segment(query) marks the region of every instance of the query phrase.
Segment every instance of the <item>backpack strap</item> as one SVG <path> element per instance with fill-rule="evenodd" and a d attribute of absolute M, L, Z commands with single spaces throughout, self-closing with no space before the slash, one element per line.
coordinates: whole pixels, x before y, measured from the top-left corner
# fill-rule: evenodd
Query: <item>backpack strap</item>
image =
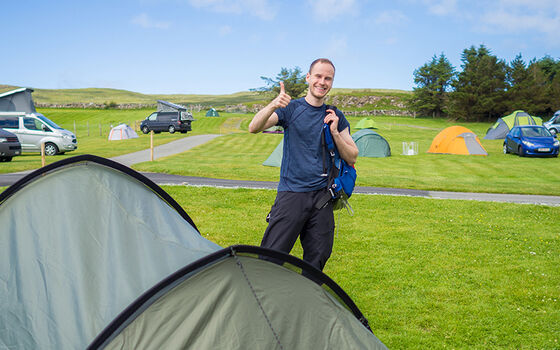
<path fill-rule="evenodd" d="M 316 204 L 316 208 L 320 209 L 326 206 L 328 203 L 335 195 L 332 189 L 334 181 L 336 177 L 339 170 L 336 166 L 335 158 L 339 157 L 338 152 L 334 144 L 330 130 L 330 124 L 324 123 L 322 128 L 323 162 L 323 172 L 322 176 L 328 176 L 326 191 L 324 195 L 318 200 Z M 326 165 L 325 158 L 325 150 L 327 151 L 331 167 L 330 168 L 330 172 L 327 173 L 328 170 Z"/>

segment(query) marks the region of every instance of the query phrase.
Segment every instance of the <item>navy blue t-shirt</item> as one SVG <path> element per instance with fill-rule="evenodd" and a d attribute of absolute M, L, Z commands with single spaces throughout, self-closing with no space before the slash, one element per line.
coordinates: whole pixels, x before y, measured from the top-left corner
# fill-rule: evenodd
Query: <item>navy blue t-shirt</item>
<path fill-rule="evenodd" d="M 322 128 L 326 114 L 326 105 L 315 107 L 306 102 L 304 97 L 296 100 L 292 100 L 287 107 L 278 109 L 274 112 L 278 115 L 278 124 L 284 128 L 284 143 L 278 191 L 305 192 L 326 188 L 327 182 L 327 177 L 322 175 L 324 171 L 324 165 L 329 166 L 330 161 L 327 152 L 323 161 L 324 154 L 322 142 Z M 349 123 L 341 111 L 335 110 L 339 118 L 338 127 L 339 132 L 349 127 Z"/>

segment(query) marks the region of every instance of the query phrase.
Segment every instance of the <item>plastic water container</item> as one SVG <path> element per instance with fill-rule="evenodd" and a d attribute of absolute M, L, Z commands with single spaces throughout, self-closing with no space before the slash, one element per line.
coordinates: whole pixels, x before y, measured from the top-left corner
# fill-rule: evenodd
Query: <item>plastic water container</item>
<path fill-rule="evenodd" d="M 418 153 L 418 146 L 417 142 L 402 142 L 403 148 L 403 155 L 417 155 Z"/>

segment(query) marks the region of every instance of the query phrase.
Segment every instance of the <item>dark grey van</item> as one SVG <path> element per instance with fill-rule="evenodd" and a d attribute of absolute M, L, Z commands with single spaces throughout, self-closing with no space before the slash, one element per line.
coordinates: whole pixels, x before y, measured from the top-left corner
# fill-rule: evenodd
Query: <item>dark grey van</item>
<path fill-rule="evenodd" d="M 192 130 L 191 126 L 192 116 L 188 115 L 184 117 L 184 113 L 178 112 L 154 112 L 141 122 L 140 128 L 144 134 L 146 134 L 153 130 L 155 133 L 159 133 L 163 131 L 167 131 L 171 133 L 178 131 L 182 133 L 186 133 Z"/>
<path fill-rule="evenodd" d="M 0 162 L 7 162 L 12 160 L 13 156 L 21 155 L 21 145 L 16 135 L 10 132 L 4 130 L 0 128 Z"/>

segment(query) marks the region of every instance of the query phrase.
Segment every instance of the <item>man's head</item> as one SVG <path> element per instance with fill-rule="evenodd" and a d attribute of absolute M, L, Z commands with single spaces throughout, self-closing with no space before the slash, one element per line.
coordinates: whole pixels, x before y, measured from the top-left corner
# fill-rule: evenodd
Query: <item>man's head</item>
<path fill-rule="evenodd" d="M 332 87 L 335 73 L 335 68 L 333 63 L 329 59 L 321 58 L 312 62 L 308 74 L 307 72 L 306 81 L 309 86 L 308 94 L 319 100 L 323 100 Z"/>

